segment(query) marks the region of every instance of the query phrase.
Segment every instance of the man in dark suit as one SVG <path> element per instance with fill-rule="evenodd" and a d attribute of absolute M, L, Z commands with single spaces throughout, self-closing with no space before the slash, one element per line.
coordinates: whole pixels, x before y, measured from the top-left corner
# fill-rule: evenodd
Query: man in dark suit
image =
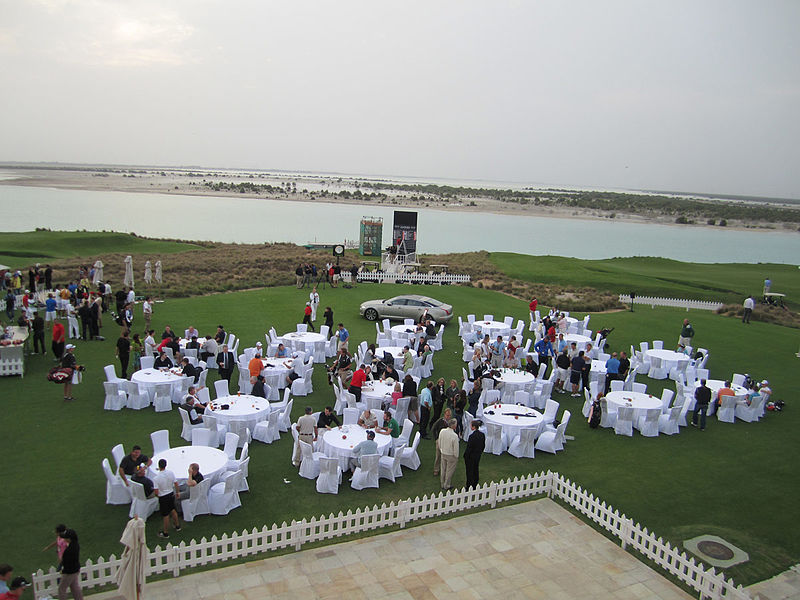
<path fill-rule="evenodd" d="M 485 434 L 479 430 L 483 423 L 480 420 L 476 419 L 471 422 L 472 433 L 470 434 L 464 454 L 464 458 L 466 469 L 466 488 L 477 488 L 479 479 L 479 463 L 485 447 Z"/>
<path fill-rule="evenodd" d="M 230 352 L 227 345 L 222 345 L 222 351 L 217 355 L 216 360 L 218 367 L 219 376 L 229 382 L 234 369 L 236 365 L 234 354 Z"/>

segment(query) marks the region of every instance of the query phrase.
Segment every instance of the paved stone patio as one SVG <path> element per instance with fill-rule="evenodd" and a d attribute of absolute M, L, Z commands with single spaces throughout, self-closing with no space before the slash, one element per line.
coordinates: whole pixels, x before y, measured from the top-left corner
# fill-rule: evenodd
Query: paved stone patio
<path fill-rule="evenodd" d="M 542 499 L 371 537 L 155 582 L 147 585 L 146 600 L 185 600 L 204 597 L 231 600 L 348 598 L 378 600 L 443 599 L 448 598 L 471 599 L 501 598 L 507 600 L 531 598 L 564 599 L 686 599 L 693 598 L 552 501 Z M 116 591 L 90 596 L 94 600 L 117 600 Z"/>
<path fill-rule="evenodd" d="M 800 565 L 796 565 L 786 571 L 772 578 L 762 581 L 751 586 L 747 589 L 755 600 L 800 600 Z"/>

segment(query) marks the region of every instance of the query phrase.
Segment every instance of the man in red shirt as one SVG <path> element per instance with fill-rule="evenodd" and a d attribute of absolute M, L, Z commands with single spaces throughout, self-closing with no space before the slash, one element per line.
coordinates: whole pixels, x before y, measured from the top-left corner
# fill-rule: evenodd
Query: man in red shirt
<path fill-rule="evenodd" d="M 59 321 L 55 321 L 52 332 L 52 350 L 55 356 L 54 360 L 59 361 L 63 355 L 65 343 L 66 334 L 64 325 Z"/>
<path fill-rule="evenodd" d="M 20 576 L 13 579 L 8 586 L 8 591 L 0 595 L 0 600 L 16 600 L 22 596 L 25 588 L 31 584 L 23 577 Z"/>
<path fill-rule="evenodd" d="M 361 401 L 361 389 L 367 378 L 367 375 L 370 371 L 370 367 L 362 364 L 353 374 L 348 391 L 354 395 L 357 403 Z"/>
<path fill-rule="evenodd" d="M 257 351 L 253 358 L 249 361 L 248 366 L 250 377 L 250 382 L 254 384 L 258 376 L 264 368 L 261 358 L 261 354 Z"/>

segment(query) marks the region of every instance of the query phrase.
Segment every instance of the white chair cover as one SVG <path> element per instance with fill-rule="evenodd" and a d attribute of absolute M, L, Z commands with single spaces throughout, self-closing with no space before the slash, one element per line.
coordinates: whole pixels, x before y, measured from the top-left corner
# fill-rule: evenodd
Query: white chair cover
<path fill-rule="evenodd" d="M 379 472 L 378 468 L 380 455 L 376 454 L 370 455 L 365 455 L 361 457 L 361 466 L 357 467 L 354 472 L 351 483 L 351 487 L 356 490 L 361 490 L 367 488 L 379 488 Z"/>
<path fill-rule="evenodd" d="M 342 472 L 337 458 L 332 458 L 324 456 L 319 458 L 319 475 L 316 482 L 316 489 L 318 493 L 323 493 L 338 494 L 338 490 L 342 477 Z"/>
<path fill-rule="evenodd" d="M 129 504 L 131 501 L 131 496 L 127 487 L 119 476 L 111 471 L 109 460 L 105 457 L 102 461 L 102 468 L 107 481 L 106 488 L 106 503 L 113 505 Z"/>
<path fill-rule="evenodd" d="M 208 500 L 209 490 L 212 483 L 211 478 L 204 478 L 201 482 L 189 488 L 189 498 L 182 500 L 181 505 L 184 520 L 188 522 L 192 522 L 195 516 L 211 514 Z"/>

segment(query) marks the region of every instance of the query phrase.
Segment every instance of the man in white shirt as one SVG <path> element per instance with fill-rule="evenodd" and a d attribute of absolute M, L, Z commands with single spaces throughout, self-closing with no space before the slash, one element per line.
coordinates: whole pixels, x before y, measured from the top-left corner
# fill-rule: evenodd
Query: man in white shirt
<path fill-rule="evenodd" d="M 145 320 L 145 331 L 149 331 L 151 327 L 151 320 L 153 312 L 153 307 L 151 297 L 147 296 L 145 300 L 142 307 L 144 320 Z"/>
<path fill-rule="evenodd" d="M 752 312 L 755 306 L 755 302 L 753 296 L 748 296 L 744 301 L 743 306 L 744 310 L 743 315 L 742 322 L 749 324 L 751 318 Z"/>
<path fill-rule="evenodd" d="M 181 532 L 181 527 L 176 509 L 175 500 L 176 494 L 179 490 L 175 475 L 170 471 L 166 469 L 167 461 L 162 458 L 158 464 L 158 473 L 155 478 L 154 482 L 156 486 L 159 502 L 160 513 L 163 519 L 163 529 L 157 533 L 160 538 L 169 538 L 168 532 L 170 519 L 172 519 L 173 525 L 177 532 Z"/>
<path fill-rule="evenodd" d="M 318 433 L 317 420 L 312 416 L 313 408 L 308 405 L 305 409 L 305 414 L 299 418 L 296 425 L 298 433 L 298 442 L 295 446 L 293 458 L 293 464 L 298 468 L 301 462 L 301 454 L 299 440 L 311 445 L 313 450 L 313 444 L 317 439 Z"/>
<path fill-rule="evenodd" d="M 310 295 L 310 300 L 312 312 L 311 317 L 312 322 L 316 321 L 317 315 L 317 311 L 320 301 L 320 297 L 317 291 L 316 286 L 314 286 Z"/>
<path fill-rule="evenodd" d="M 154 331 L 151 329 L 147 329 L 147 335 L 144 341 L 144 356 L 151 357 L 155 356 L 157 345 L 154 338 Z"/>
<path fill-rule="evenodd" d="M 457 424 L 456 419 L 450 419 L 447 428 L 442 429 L 438 439 L 441 456 L 441 469 L 440 474 L 442 491 L 446 491 L 452 488 L 452 477 L 455 471 L 459 457 L 459 438 L 455 431 Z"/>
<path fill-rule="evenodd" d="M 218 346 L 217 342 L 214 337 L 207 336 L 206 340 L 203 344 L 201 348 L 200 356 L 200 360 L 206 361 L 210 356 L 216 357 L 218 350 Z"/>
<path fill-rule="evenodd" d="M 128 292 L 126 300 L 126 304 L 130 304 L 131 305 L 135 304 L 135 292 L 133 288 L 134 287 L 131 287 Z"/>

